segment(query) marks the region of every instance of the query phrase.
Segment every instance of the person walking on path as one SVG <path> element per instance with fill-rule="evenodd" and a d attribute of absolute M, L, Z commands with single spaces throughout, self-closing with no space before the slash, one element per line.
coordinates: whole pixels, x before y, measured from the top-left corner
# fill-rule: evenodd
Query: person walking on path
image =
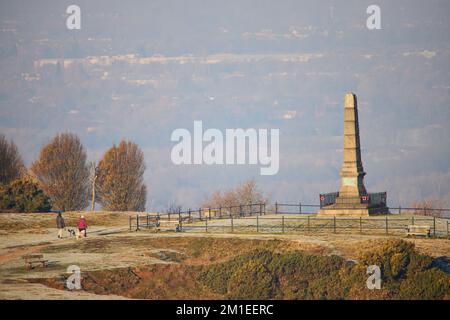
<path fill-rule="evenodd" d="M 78 229 L 77 239 L 81 237 L 86 237 L 87 235 L 87 222 L 84 216 L 82 214 L 79 220 L 77 225 Z"/>
<path fill-rule="evenodd" d="M 56 219 L 56 223 L 58 230 L 58 238 L 60 239 L 62 238 L 62 234 L 65 227 L 65 222 L 63 217 L 62 216 L 61 212 L 58 212 Z"/>

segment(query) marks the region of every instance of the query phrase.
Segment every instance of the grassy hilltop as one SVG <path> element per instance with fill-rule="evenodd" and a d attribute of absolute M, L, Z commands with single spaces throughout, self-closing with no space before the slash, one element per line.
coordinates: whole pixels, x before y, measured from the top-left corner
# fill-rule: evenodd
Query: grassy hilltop
<path fill-rule="evenodd" d="M 199 231 L 194 233 L 154 232 L 149 231 L 129 232 L 128 227 L 128 215 L 117 213 L 87 213 L 89 223 L 88 238 L 77 240 L 70 236 L 58 241 L 54 225 L 54 215 L 40 214 L 15 214 L 1 215 L 0 252 L 0 299 L 119 299 L 123 298 L 156 299 L 340 299 L 450 299 L 449 263 L 450 243 L 447 238 L 407 238 L 397 235 L 346 233 L 275 234 L 267 233 L 206 233 Z M 64 288 L 67 267 L 74 264 L 78 265 L 82 271 L 82 291 L 71 291 Z M 41 253 L 50 262 L 48 268 L 37 267 L 29 271 L 25 270 L 22 255 L 30 253 Z M 382 272 L 382 286 L 380 290 L 367 290 L 367 265 L 378 265 Z M 69 226 L 76 220 L 79 213 L 73 212 L 65 216 Z"/>

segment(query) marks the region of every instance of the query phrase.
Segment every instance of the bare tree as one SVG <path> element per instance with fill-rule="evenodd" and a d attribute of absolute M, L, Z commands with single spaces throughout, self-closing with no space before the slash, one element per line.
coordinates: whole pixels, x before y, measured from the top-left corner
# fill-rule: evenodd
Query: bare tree
<path fill-rule="evenodd" d="M 178 213 L 182 212 L 182 206 L 178 204 L 174 201 L 170 201 L 167 209 L 167 213 L 174 214 L 180 214 Z"/>
<path fill-rule="evenodd" d="M 144 156 L 139 147 L 133 142 L 122 140 L 118 146 L 114 145 L 105 153 L 98 166 L 97 189 L 98 201 L 106 210 L 123 211 L 144 211 L 145 209 L 147 188 L 143 182 L 143 177 L 145 169 Z"/>
<path fill-rule="evenodd" d="M 9 184 L 13 180 L 19 177 L 24 173 L 25 169 L 22 159 L 18 151 L 17 147 L 12 140 L 8 141 L 4 135 L 0 134 L 0 184 Z"/>
<path fill-rule="evenodd" d="M 414 202 L 412 205 L 415 210 L 414 209 L 414 214 L 419 215 L 427 216 L 442 217 L 444 216 L 444 211 L 438 209 L 443 208 L 443 202 L 439 200 L 435 199 L 429 199 L 424 201 L 418 202 Z"/>
<path fill-rule="evenodd" d="M 42 148 L 37 160 L 31 165 L 31 170 L 42 186 L 44 190 L 50 197 L 54 208 L 65 211 L 85 209 L 88 203 L 87 199 L 88 189 L 89 170 L 86 161 L 86 153 L 79 139 L 76 135 L 69 133 L 59 134 L 48 144 Z"/>
<path fill-rule="evenodd" d="M 238 206 L 243 205 L 262 203 L 266 203 L 268 200 L 266 196 L 260 191 L 254 179 L 244 182 L 236 187 L 223 191 L 216 191 L 203 203 L 203 207 L 215 208 L 224 207 L 237 207 L 231 210 L 232 212 L 237 213 L 239 210 Z"/>

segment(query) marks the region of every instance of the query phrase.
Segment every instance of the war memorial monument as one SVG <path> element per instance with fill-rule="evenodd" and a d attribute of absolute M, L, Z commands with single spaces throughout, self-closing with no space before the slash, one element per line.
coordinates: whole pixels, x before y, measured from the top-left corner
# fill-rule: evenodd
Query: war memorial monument
<path fill-rule="evenodd" d="M 368 193 L 364 185 L 364 177 L 366 173 L 364 171 L 361 158 L 357 101 L 356 95 L 352 93 L 346 93 L 344 100 L 344 140 L 343 163 L 340 173 L 341 179 L 341 184 L 339 192 L 324 194 L 320 194 L 320 209 L 318 213 L 319 216 L 366 216 L 378 214 L 387 214 L 389 211 L 386 205 L 386 192 L 376 193 Z"/>

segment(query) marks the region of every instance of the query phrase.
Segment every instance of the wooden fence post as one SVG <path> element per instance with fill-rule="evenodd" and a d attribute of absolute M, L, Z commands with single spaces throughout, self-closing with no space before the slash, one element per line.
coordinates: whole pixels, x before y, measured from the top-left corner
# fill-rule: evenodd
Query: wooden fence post
<path fill-rule="evenodd" d="M 259 216 L 257 215 L 256 217 L 256 221 L 257 233 L 259 233 Z"/>
<path fill-rule="evenodd" d="M 303 213 L 302 212 L 302 205 L 300 201 L 299 206 L 299 214 Z"/>
<path fill-rule="evenodd" d="M 415 223 L 415 220 L 413 215 L 412 217 L 412 225 L 416 224 Z"/>
<path fill-rule="evenodd" d="M 130 215 L 129 217 L 129 226 L 130 232 L 132 229 L 132 219 Z"/>
<path fill-rule="evenodd" d="M 333 230 L 335 234 L 336 232 L 336 216 L 334 216 L 333 223 Z"/>
<path fill-rule="evenodd" d="M 447 221 L 446 229 L 447 233 L 447 236 L 449 236 L 449 221 Z"/>
<path fill-rule="evenodd" d="M 308 216 L 307 219 L 307 230 L 309 233 L 310 229 L 310 216 Z"/>
<path fill-rule="evenodd" d="M 205 219 L 205 231 L 208 232 L 208 219 Z"/>
<path fill-rule="evenodd" d="M 209 220 L 211 220 L 211 209 L 209 206 Z"/>
<path fill-rule="evenodd" d="M 189 222 L 191 222 L 191 210 L 189 207 L 188 212 Z"/>
<path fill-rule="evenodd" d="M 286 232 L 285 231 L 284 214 L 282 217 L 282 233 Z"/>
<path fill-rule="evenodd" d="M 137 213 L 136 218 L 136 231 L 140 230 L 139 227 L 139 216 Z"/>
<path fill-rule="evenodd" d="M 388 218 L 386 215 L 385 222 L 385 231 L 387 235 L 388 233 Z"/>
<path fill-rule="evenodd" d="M 433 216 L 433 235 L 435 238 L 436 234 L 436 218 L 437 217 Z"/>
<path fill-rule="evenodd" d="M 259 206 L 259 215 L 262 215 L 262 203 L 260 203 Z"/>
<path fill-rule="evenodd" d="M 171 219 L 170 215 L 171 217 L 170 209 L 167 214 L 168 214 L 168 221 L 172 220 Z"/>
<path fill-rule="evenodd" d="M 398 210 L 399 208 L 399 214 L 401 214 L 401 206 L 399 206 Z"/>
<path fill-rule="evenodd" d="M 146 219 L 146 226 L 148 230 L 149 227 L 149 215 L 147 212 Z"/>
<path fill-rule="evenodd" d="M 275 202 L 275 214 L 278 214 L 278 204 L 279 203 Z"/>
<path fill-rule="evenodd" d="M 266 214 L 266 203 L 263 203 L 263 207 L 264 215 Z"/>
<path fill-rule="evenodd" d="M 362 217 L 359 218 L 360 222 L 360 232 L 362 235 Z"/>
<path fill-rule="evenodd" d="M 222 208 L 220 205 L 219 210 L 219 217 L 221 220 L 222 216 Z"/>
<path fill-rule="evenodd" d="M 202 212 L 202 208 L 199 208 L 199 218 L 200 222 L 202 219 L 201 214 Z"/>
<path fill-rule="evenodd" d="M 233 233 L 234 229 L 233 222 L 233 218 L 231 214 L 230 216 L 231 229 L 231 233 Z"/>
<path fill-rule="evenodd" d="M 239 211 L 240 213 L 239 214 L 241 218 L 243 215 L 242 209 L 242 205 L 239 205 Z"/>

